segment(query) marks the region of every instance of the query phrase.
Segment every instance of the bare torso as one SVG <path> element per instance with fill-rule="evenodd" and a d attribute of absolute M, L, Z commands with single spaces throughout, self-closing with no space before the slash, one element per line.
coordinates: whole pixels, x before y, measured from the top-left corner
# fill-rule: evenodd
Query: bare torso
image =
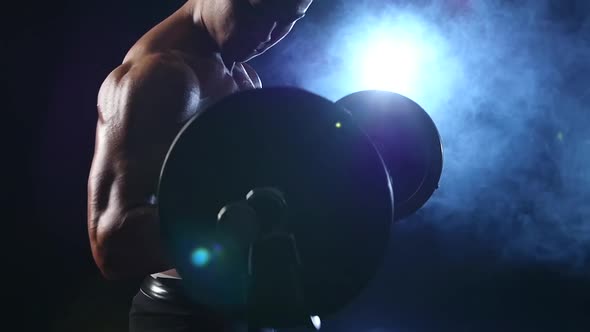
<path fill-rule="evenodd" d="M 186 8 L 183 7 L 149 31 L 136 42 L 127 54 L 123 63 L 130 63 L 154 53 L 163 53 L 180 58 L 188 65 L 198 80 L 200 92 L 198 107 L 190 110 L 190 114 L 185 114 L 184 118 L 189 118 L 201 109 L 222 98 L 238 91 L 261 87 L 259 78 L 250 66 L 237 63 L 229 70 L 217 53 L 203 51 L 195 41 L 195 28 L 187 18 L 186 13 Z M 158 163 L 158 165 L 143 165 L 150 168 L 161 168 L 167 149 L 155 150 L 158 155 L 150 159 L 152 163 Z M 171 269 L 158 273 L 174 277 L 179 277 L 175 269 Z M 171 137 L 162 136 L 159 143 L 167 145 Z M 183 123 L 178 123 L 177 132 L 181 129 Z M 145 136 L 153 133 L 145 132 Z M 145 179 L 150 182 L 155 179 Z M 126 115 L 117 114 L 118 117 Z"/>

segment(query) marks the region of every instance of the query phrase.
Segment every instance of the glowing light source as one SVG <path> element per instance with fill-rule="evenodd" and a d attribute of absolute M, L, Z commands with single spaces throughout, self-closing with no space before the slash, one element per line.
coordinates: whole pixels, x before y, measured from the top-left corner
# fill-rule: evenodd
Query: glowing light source
<path fill-rule="evenodd" d="M 370 40 L 366 48 L 363 63 L 363 85 L 371 89 L 385 90 L 403 94 L 407 94 L 412 91 L 419 74 L 419 67 L 422 50 L 420 46 L 409 38 L 397 38 L 393 35 L 381 34 Z"/>
<path fill-rule="evenodd" d="M 197 248 L 192 254 L 191 260 L 196 266 L 201 267 L 207 265 L 210 259 L 210 254 L 208 250 L 204 248 Z"/>
<path fill-rule="evenodd" d="M 337 128 L 341 128 L 342 126 L 341 122 L 336 122 L 335 127 Z"/>

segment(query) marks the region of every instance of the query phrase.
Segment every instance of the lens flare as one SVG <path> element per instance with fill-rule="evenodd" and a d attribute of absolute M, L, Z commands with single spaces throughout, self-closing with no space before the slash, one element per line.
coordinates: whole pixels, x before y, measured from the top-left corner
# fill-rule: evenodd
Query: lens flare
<path fill-rule="evenodd" d="M 193 265 L 194 264 L 199 267 L 202 267 L 208 264 L 210 260 L 210 254 L 208 250 L 204 248 L 197 248 L 193 253 L 191 258 L 192 258 Z"/>
<path fill-rule="evenodd" d="M 219 255 L 221 255 L 223 251 L 223 247 L 219 244 L 215 243 L 217 244 L 214 244 L 213 249 L 214 254 Z"/>

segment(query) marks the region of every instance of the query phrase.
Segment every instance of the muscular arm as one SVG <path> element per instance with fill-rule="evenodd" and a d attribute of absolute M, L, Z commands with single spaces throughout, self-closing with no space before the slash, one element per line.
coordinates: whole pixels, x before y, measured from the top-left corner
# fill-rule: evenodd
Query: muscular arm
<path fill-rule="evenodd" d="M 98 94 L 98 118 L 94 156 L 88 180 L 88 229 L 92 252 L 95 262 L 105 277 L 111 279 L 138 277 L 171 268 L 160 242 L 157 209 L 153 198 L 156 193 L 160 170 L 169 147 L 178 131 L 197 106 L 199 98 L 199 88 L 196 76 L 180 59 L 168 54 L 154 54 L 122 65 L 113 71 L 104 82 Z"/>

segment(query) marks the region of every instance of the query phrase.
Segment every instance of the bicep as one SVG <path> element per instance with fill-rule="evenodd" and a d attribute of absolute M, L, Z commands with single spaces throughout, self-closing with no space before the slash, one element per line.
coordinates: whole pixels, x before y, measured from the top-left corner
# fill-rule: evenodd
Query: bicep
<path fill-rule="evenodd" d="M 99 113 L 95 144 L 95 151 L 88 185 L 90 210 L 97 214 L 106 213 L 110 210 L 122 211 L 151 204 L 153 195 L 156 193 L 160 170 L 167 152 L 177 133 L 198 106 L 199 94 L 198 82 L 193 72 L 184 63 L 166 55 L 158 55 L 141 61 L 126 68 L 123 75 L 119 74 L 107 79 L 101 88 L 98 99 Z"/>

